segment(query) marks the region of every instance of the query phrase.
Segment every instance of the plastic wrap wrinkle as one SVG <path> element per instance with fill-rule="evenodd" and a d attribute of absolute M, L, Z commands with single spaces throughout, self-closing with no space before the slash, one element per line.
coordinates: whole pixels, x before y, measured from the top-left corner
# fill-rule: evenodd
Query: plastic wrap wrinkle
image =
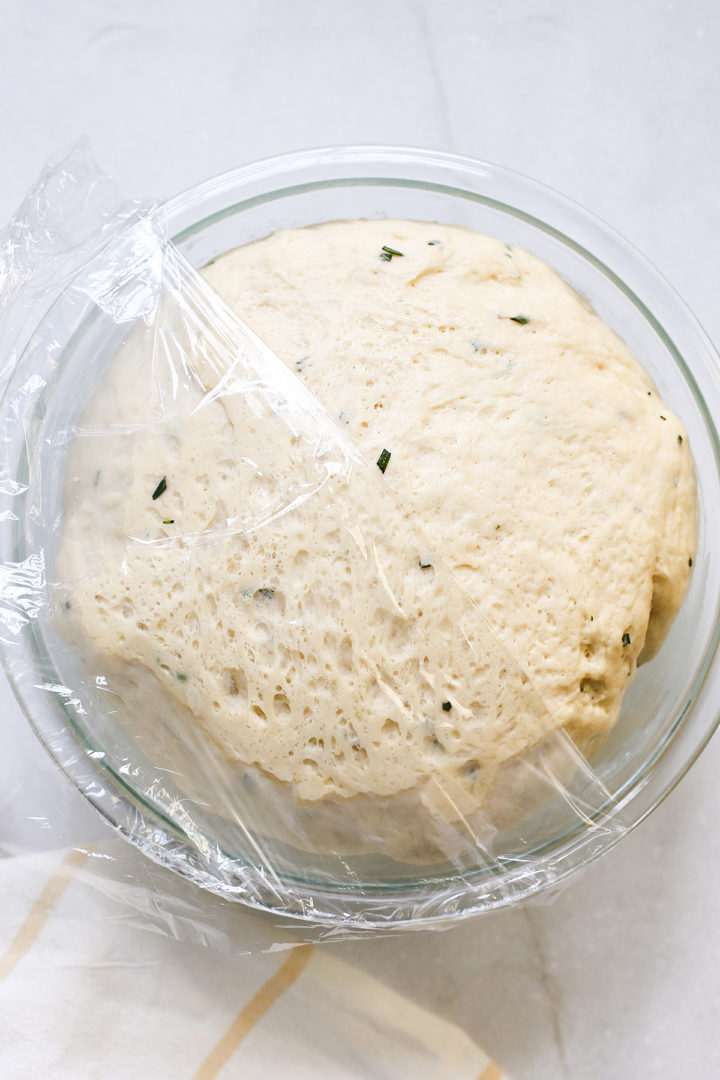
<path fill-rule="evenodd" d="M 6 562 L 0 566 L 0 620 L 11 636 L 8 640 L 12 642 L 26 625 L 29 620 L 35 618 L 45 603 L 43 596 L 46 588 L 44 553 L 41 551 L 16 564 Z"/>
<path fill-rule="evenodd" d="M 49 296 L 56 297 L 75 272 L 117 234 L 119 229 L 139 211 L 141 204 L 122 201 L 112 180 L 99 169 L 91 154 L 88 141 L 82 138 L 50 161 L 10 223 L 0 233 L 0 386 L 19 356 L 18 345 Z"/>
<path fill-rule="evenodd" d="M 215 894 L 314 926 L 321 940 L 363 930 L 449 924 L 457 913 L 530 895 L 565 874 L 564 854 L 523 852 L 522 822 L 543 814 L 591 846 L 596 831 L 622 833 L 624 825 L 603 784 L 552 716 L 552 709 L 416 522 L 389 492 L 383 475 L 305 385 L 225 304 L 166 238 L 162 212 L 121 205 L 82 145 L 48 168 L 0 241 L 0 372 L 15 365 L 3 409 L 2 529 L 5 560 L 0 567 L 0 614 L 8 671 L 28 710 L 42 710 L 38 690 L 58 699 L 52 721 L 32 720 L 55 759 L 95 807 L 146 855 Z M 73 329 L 74 352 L 61 340 L 50 342 L 50 382 L 35 369 L 34 337 L 21 332 L 51 293 Z M 286 724 L 293 688 L 277 675 L 277 655 L 284 651 L 296 663 L 317 665 L 306 742 Z M 504 745 L 505 710 L 531 710 L 542 726 L 528 755 L 507 745 L 492 776 L 481 762 L 487 745 Z M 204 581 L 205 612 L 185 611 L 189 638 L 153 607 L 154 597 Z M 225 583 L 243 578 L 243 559 L 262 550 L 267 574 L 226 600 Z M 211 664 L 245 648 L 247 662 L 226 667 L 229 726 L 217 720 L 222 693 Z M 142 916 L 166 901 L 127 881 L 124 900 Z M 313 577 L 313 610 L 307 616 L 294 565 L 303 551 Z M 341 716 L 343 696 L 358 678 L 365 688 L 363 716 Z M 93 342 L 93 368 L 81 368 L 82 333 Z M 208 476 L 223 469 L 222 498 L 214 498 Z M 472 746 L 455 753 L 460 721 Z M 408 914 L 405 888 L 415 875 L 416 894 Z M 13 563 L 6 553 L 30 546 L 31 554 Z M 147 627 L 164 624 L 162 632 L 148 646 Z M 38 651 L 45 677 L 39 682 L 33 668 Z M 19 424 L 28 433 L 23 447 L 14 436 Z M 269 727 L 281 750 L 267 751 Z M 97 534 L 96 506 L 103 509 L 102 535 Z M 129 600 L 131 578 L 144 583 Z"/>

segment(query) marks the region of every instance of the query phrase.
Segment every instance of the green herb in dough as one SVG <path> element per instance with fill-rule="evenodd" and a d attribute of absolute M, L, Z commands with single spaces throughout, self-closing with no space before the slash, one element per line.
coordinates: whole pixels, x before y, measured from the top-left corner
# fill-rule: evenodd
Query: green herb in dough
<path fill-rule="evenodd" d="M 386 449 L 383 449 L 377 461 L 377 466 L 384 475 L 388 464 L 391 457 L 391 452 Z"/>

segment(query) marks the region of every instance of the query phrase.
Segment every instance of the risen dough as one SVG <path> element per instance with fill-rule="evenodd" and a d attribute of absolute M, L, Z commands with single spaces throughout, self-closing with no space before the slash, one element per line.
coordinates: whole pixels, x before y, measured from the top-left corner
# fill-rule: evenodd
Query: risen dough
<path fill-rule="evenodd" d="M 528 253 L 461 228 L 394 221 L 356 221 L 283 232 L 226 254 L 203 272 L 209 283 L 311 390 L 371 463 L 329 475 L 284 423 L 249 408 L 243 396 L 196 405 L 218 380 L 199 368 L 201 384 L 184 386 L 183 408 L 158 417 L 157 369 L 131 341 L 112 363 L 82 420 L 86 432 L 134 425 L 130 435 L 77 441 L 70 457 L 68 493 L 57 577 L 69 583 L 70 618 L 100 654 L 146 668 L 168 696 L 234 760 L 257 766 L 305 802 L 413 791 L 431 800 L 436 779 L 452 779 L 456 814 L 480 808 L 501 766 L 562 728 L 590 755 L 611 729 L 637 662 L 658 648 L 684 596 L 696 537 L 695 478 L 686 432 L 622 342 L 549 267 Z M 319 486 L 306 502 L 256 533 L 226 528 L 235 524 Z M 373 465 L 385 448 L 392 454 L 383 474 Z M 167 488 L 152 499 L 161 476 Z"/>

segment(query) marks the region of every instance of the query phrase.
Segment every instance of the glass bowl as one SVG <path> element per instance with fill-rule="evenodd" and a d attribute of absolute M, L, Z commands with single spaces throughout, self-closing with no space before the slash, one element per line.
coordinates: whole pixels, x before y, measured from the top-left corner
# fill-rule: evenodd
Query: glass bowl
<path fill-rule="evenodd" d="M 196 804 L 188 813 L 188 801 L 113 722 L 113 712 L 101 685 L 88 686 L 71 651 L 60 643 L 47 618 L 32 618 L 3 649 L 3 661 L 19 702 L 39 738 L 85 797 L 120 831 L 151 857 L 216 893 L 283 916 L 313 922 L 331 931 L 440 924 L 516 902 L 557 885 L 608 849 L 649 814 L 684 775 L 712 734 L 718 721 L 720 604 L 720 455 L 716 423 L 720 413 L 719 358 L 701 328 L 672 288 L 632 246 L 581 207 L 528 179 L 500 167 L 442 153 L 382 147 L 352 147 L 294 153 L 241 168 L 196 186 L 162 207 L 173 243 L 198 268 L 226 251 L 281 229 L 340 219 L 397 217 L 465 226 L 529 250 L 554 267 L 626 342 L 656 383 L 663 399 L 687 427 L 697 470 L 700 507 L 699 540 L 688 595 L 657 658 L 640 668 L 625 697 L 619 723 L 591 763 L 604 791 L 604 802 L 585 815 L 570 814 L 560 798 L 502 839 L 501 857 L 478 867 L 412 866 L 373 856 L 316 858 L 277 843 L 270 865 L 261 852 Z M 7 454 L 18 486 L 11 513 L 0 522 L 0 557 L 6 565 L 35 568 L 38 552 L 52 565 L 62 483 L 62 456 L 46 454 L 56 432 L 69 430 L 99 373 L 118 347 L 118 334 L 66 291 L 43 318 L 17 367 L 2 405 L 5 416 L 29 370 L 38 374 L 25 424 L 10 424 Z"/>

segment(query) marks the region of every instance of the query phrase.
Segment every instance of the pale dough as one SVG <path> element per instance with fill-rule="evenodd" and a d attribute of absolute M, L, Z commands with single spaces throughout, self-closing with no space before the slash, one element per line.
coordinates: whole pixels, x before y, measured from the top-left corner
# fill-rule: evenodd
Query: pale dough
<path fill-rule="evenodd" d="M 637 663 L 658 649 L 685 593 L 696 542 L 696 489 L 687 433 L 623 343 L 552 269 L 529 253 L 461 228 L 397 221 L 352 221 L 282 232 L 228 253 L 203 271 L 208 283 L 284 362 L 292 375 L 310 389 L 346 438 L 365 455 L 367 465 L 343 459 L 338 448 L 317 450 L 254 394 L 205 397 L 219 382 L 199 363 L 197 380 L 162 368 L 157 334 L 149 364 L 146 337 L 121 349 L 87 408 L 69 460 L 65 518 L 55 576 L 67 584 L 67 617 L 101 655 L 148 669 L 154 681 L 232 760 L 256 766 L 305 803 L 414 792 L 432 803 L 451 784 L 453 806 L 441 808 L 447 819 L 481 808 L 500 767 L 564 727 L 585 754 L 592 754 L 613 726 Z M 242 532 L 260 516 L 271 517 L 297 497 L 299 504 L 258 531 Z M 376 465 L 384 449 L 391 453 L 383 473 Z"/>

